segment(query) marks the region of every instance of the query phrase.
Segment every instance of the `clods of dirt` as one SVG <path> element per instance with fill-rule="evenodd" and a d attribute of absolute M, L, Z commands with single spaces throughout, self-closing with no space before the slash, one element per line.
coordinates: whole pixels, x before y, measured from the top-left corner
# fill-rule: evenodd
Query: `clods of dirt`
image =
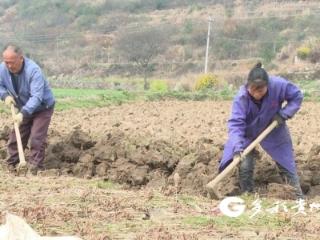
<path fill-rule="evenodd" d="M 218 166 L 227 137 L 227 130 L 226 125 L 231 107 L 231 102 L 215 102 L 211 101 L 193 102 L 162 101 L 164 102 L 142 102 L 96 109 L 83 110 L 79 109 L 55 113 L 49 130 L 48 143 L 46 150 L 45 165 L 48 175 L 57 174 L 65 174 L 88 178 L 96 176 L 133 187 L 139 187 L 143 186 L 161 188 L 165 191 L 170 190 L 174 184 L 174 176 L 180 176 L 179 191 L 207 195 L 205 187 L 208 182 L 216 177 Z M 318 104 L 310 103 L 305 103 L 302 110 L 303 114 L 298 114 L 288 123 L 294 145 L 298 172 L 300 177 L 301 185 L 305 193 L 315 195 L 320 184 L 319 172 L 320 168 L 320 147 L 317 143 L 320 127 L 317 121 Z M 259 147 L 258 152 L 254 177 L 256 189 L 263 189 L 267 195 L 274 196 L 276 188 L 283 185 L 275 162 Z M 0 129 L 0 159 L 6 159 L 6 144 L 11 127 L 10 116 L 1 115 L 5 128 Z M 238 170 L 236 170 L 220 184 L 221 192 L 227 194 L 239 191 Z"/>
<path fill-rule="evenodd" d="M 296 199 L 296 196 L 294 192 L 294 188 L 292 186 L 285 184 L 270 183 L 269 185 L 268 183 L 267 193 L 267 197 L 272 198 L 284 199 L 284 200 L 288 199 L 292 199 L 292 200 Z"/>

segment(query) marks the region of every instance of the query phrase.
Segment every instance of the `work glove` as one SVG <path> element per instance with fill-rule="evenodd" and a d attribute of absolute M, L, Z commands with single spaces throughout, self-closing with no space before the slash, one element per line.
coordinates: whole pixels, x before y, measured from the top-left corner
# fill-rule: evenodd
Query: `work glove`
<path fill-rule="evenodd" d="M 273 121 L 277 121 L 277 127 L 278 127 L 284 123 L 285 121 L 285 119 L 278 113 L 276 113 L 272 120 Z"/>
<path fill-rule="evenodd" d="M 240 158 L 242 157 L 243 152 L 241 151 L 234 153 L 233 159 Z"/>
<path fill-rule="evenodd" d="M 4 101 L 7 106 L 10 106 L 11 104 L 15 105 L 15 101 L 13 97 L 11 96 L 7 96 Z"/>
<path fill-rule="evenodd" d="M 22 122 L 23 120 L 23 114 L 20 112 L 18 113 L 14 115 L 13 114 L 13 118 L 14 122 L 18 123 L 19 126 Z"/>

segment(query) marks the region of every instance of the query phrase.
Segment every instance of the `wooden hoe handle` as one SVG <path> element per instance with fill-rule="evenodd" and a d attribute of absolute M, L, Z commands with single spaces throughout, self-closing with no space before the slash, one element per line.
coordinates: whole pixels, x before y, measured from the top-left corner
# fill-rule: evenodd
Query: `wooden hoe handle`
<path fill-rule="evenodd" d="M 253 142 L 245 149 L 241 155 L 241 157 L 238 157 L 234 158 L 232 162 L 216 177 L 206 185 L 207 190 L 212 198 L 219 199 L 221 199 L 221 197 L 219 193 L 218 194 L 218 189 L 217 184 L 223 179 L 240 163 L 242 159 L 252 151 L 278 124 L 277 121 L 273 121 Z"/>
<path fill-rule="evenodd" d="M 14 121 L 14 127 L 16 138 L 18 149 L 19 158 L 20 162 L 19 161 L 19 166 L 25 166 L 26 164 L 23 148 L 21 138 L 18 122 Z M 14 119 L 15 112 L 15 108 L 13 104 L 11 104 L 11 108 L 12 118 Z"/>

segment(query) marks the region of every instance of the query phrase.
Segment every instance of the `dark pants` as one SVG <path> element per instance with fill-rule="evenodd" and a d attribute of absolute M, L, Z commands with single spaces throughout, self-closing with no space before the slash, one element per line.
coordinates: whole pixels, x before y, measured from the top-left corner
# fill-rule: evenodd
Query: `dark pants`
<path fill-rule="evenodd" d="M 54 109 L 50 108 L 33 114 L 31 117 L 24 117 L 23 121 L 19 127 L 20 131 L 23 148 L 24 150 L 26 147 L 30 138 L 30 155 L 28 161 L 29 163 L 39 167 L 42 167 L 45 155 L 45 148 L 47 136 L 48 129 Z M 9 158 L 7 160 L 7 164 L 15 166 L 19 161 L 19 157 L 18 153 L 16 137 L 14 129 L 13 129 L 9 136 L 8 147 Z"/>
<path fill-rule="evenodd" d="M 253 178 L 254 169 L 255 165 L 255 159 L 253 154 L 248 154 L 241 162 L 239 170 L 240 186 L 242 192 L 252 192 L 254 187 Z M 284 181 L 294 187 L 297 198 L 303 198 L 303 194 L 301 188 L 299 180 L 299 178 L 296 172 L 292 173 L 290 172 L 279 164 L 277 162 L 277 168 L 278 166 L 280 175 Z"/>

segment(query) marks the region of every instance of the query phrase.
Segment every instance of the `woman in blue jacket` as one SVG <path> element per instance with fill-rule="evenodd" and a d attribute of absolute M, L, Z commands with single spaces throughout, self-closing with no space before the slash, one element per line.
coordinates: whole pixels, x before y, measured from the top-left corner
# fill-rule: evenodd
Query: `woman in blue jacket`
<path fill-rule="evenodd" d="M 45 146 L 48 128 L 50 123 L 54 108 L 55 100 L 47 81 L 40 68 L 35 62 L 28 58 L 24 57 L 21 48 L 13 44 L 8 44 L 3 51 L 3 63 L 0 64 L 0 98 L 8 105 L 14 104 L 18 111 L 14 118 L 19 125 L 23 147 L 26 148 L 29 139 L 30 141 L 30 150 L 31 154 L 28 160 L 31 173 L 36 174 L 38 170 L 42 168 L 45 154 Z M 7 160 L 8 167 L 10 171 L 14 171 L 16 166 L 19 162 L 16 138 L 13 130 L 9 138 L 8 149 L 9 157 Z"/>
<path fill-rule="evenodd" d="M 266 71 L 262 67 L 260 62 L 249 73 L 246 85 L 241 87 L 238 93 L 234 98 L 231 117 L 228 122 L 228 133 L 229 137 L 224 149 L 222 160 L 220 162 L 219 170 L 221 171 L 231 162 L 235 155 L 240 154 L 273 120 L 277 120 L 278 125 L 261 143 L 262 148 L 269 154 L 276 163 L 284 180 L 295 188 L 296 194 L 298 198 L 303 198 L 299 180 L 297 173 L 290 133 L 286 124 L 286 120 L 291 119 L 299 109 L 303 100 L 303 96 L 300 90 L 295 85 L 283 78 L 274 76 L 269 77 Z M 239 170 L 240 186 L 242 192 L 253 192 L 253 174 L 255 163 L 254 154 L 250 153 L 241 162 Z M 283 108 L 282 106 L 285 101 L 287 102 Z"/>

